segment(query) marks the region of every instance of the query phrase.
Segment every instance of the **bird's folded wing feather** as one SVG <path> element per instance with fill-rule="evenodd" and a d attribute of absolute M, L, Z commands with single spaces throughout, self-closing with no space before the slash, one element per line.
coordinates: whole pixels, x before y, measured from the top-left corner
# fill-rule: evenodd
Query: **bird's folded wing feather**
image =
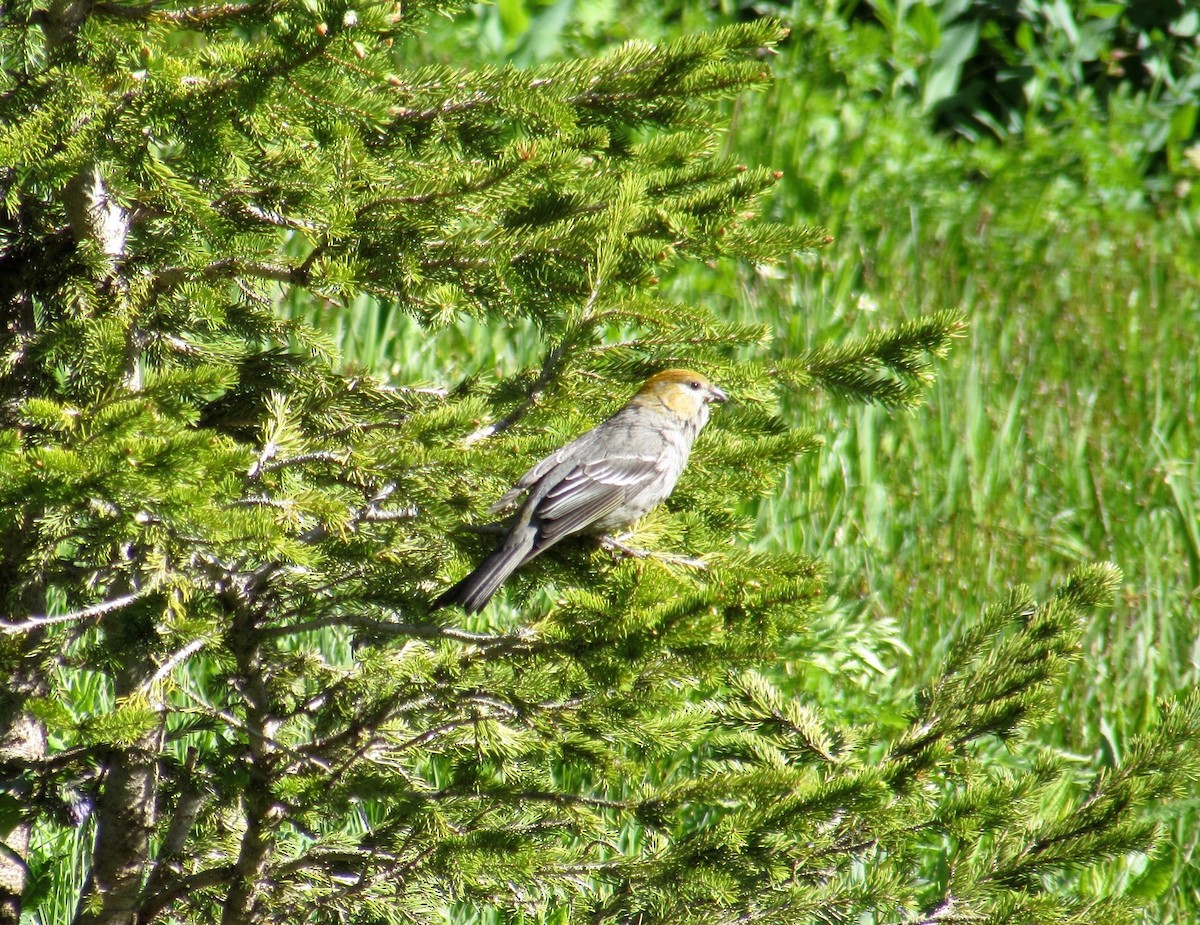
<path fill-rule="evenodd" d="M 593 439 L 594 429 L 589 431 L 545 457 L 525 472 L 517 482 L 489 508 L 489 513 L 497 513 L 511 507 L 524 492 L 528 490 L 545 475 L 569 457 L 579 454 L 581 450 L 586 450 L 588 445 Z"/>
<path fill-rule="evenodd" d="M 535 507 L 535 515 L 541 522 L 541 538 L 550 542 L 583 529 L 618 508 L 631 493 L 656 477 L 657 459 L 650 455 L 622 455 L 576 465 L 541 498 Z"/>

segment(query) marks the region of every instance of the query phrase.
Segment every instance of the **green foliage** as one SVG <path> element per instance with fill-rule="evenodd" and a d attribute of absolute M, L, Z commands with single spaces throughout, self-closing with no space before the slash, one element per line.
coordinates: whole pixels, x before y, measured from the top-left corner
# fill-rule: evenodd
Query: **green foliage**
<path fill-rule="evenodd" d="M 822 347 L 809 352 L 798 361 L 780 364 L 786 381 L 797 377 L 786 369 L 791 366 L 798 368 L 800 382 L 809 386 L 819 383 L 832 393 L 845 398 L 877 402 L 886 407 L 910 405 L 922 397 L 926 387 L 932 380 L 930 359 L 945 357 L 950 337 L 961 331 L 964 326 L 961 318 L 954 312 L 941 312 L 908 322 L 891 332 L 874 332 L 864 337 Z"/>
<path fill-rule="evenodd" d="M 816 256 L 794 260 L 783 274 L 681 274 L 674 291 L 681 300 L 738 292 L 779 335 L 773 349 L 783 357 L 822 347 L 832 331 L 870 332 L 932 309 L 957 305 L 968 319 L 969 336 L 939 369 L 928 411 L 898 415 L 879 408 L 842 408 L 814 392 L 784 406 L 788 419 L 819 424 L 827 449 L 788 472 L 786 494 L 762 506 L 756 532 L 760 543 L 807 551 L 830 564 L 831 600 L 813 627 L 835 638 L 854 633 L 834 664 L 802 662 L 806 685 L 869 717 L 893 708 L 882 693 L 923 681 L 922 665 L 943 657 L 966 627 L 962 614 L 982 611 L 1014 574 L 1061 572 L 1101 557 L 1121 563 L 1127 577 L 1112 615 L 1086 627 L 1083 659 L 1069 667 L 1056 719 L 1038 734 L 1083 766 L 1119 766 L 1129 741 L 1157 719 L 1159 697 L 1185 698 L 1200 682 L 1194 648 L 1198 630 L 1191 537 L 1197 484 L 1195 398 L 1200 367 L 1188 332 L 1195 326 L 1195 171 L 1179 170 L 1170 193 L 1150 201 L 1133 138 L 1149 118 L 1134 99 L 1050 130 L 1035 120 L 1019 143 L 962 145 L 933 134 L 921 109 L 903 95 L 881 98 L 876 90 L 888 50 L 861 33 L 829 28 L 783 50 L 776 87 L 739 107 L 730 149 L 783 170 L 774 213 L 826 222 L 835 241 Z M 1200 902 L 1193 799 L 1153 855 L 1078 877 L 1091 889 L 1102 881 L 1140 901 L 1155 896 L 1146 921 L 1191 923 Z M 848 672 L 869 686 L 870 696 L 838 694 L 838 680 Z M 854 650 L 866 645 L 879 656 L 876 667 Z M 801 317 L 788 308 L 798 302 L 812 307 Z"/>
<path fill-rule="evenodd" d="M 446 38 L 520 61 L 541 60 L 630 35 L 630 24 L 636 24 L 636 35 L 670 35 L 680 25 L 692 29 L 767 15 L 777 16 L 791 27 L 797 67 L 810 74 L 849 84 L 872 99 L 908 103 L 918 110 L 927 126 L 970 141 L 1016 139 L 1047 129 L 1069 132 L 1080 120 L 1122 121 L 1121 142 L 1152 196 L 1168 196 L 1176 177 L 1195 173 L 1200 65 L 1196 44 L 1200 15 L 1193 5 L 1181 2 L 1026 0 L 999 4 L 990 0 L 869 0 L 865 2 L 814 2 L 810 0 L 705 3 L 586 0 L 540 5 L 514 1 L 475 8 L 475 31 Z"/>
<path fill-rule="evenodd" d="M 774 262 L 825 240 L 815 226 L 757 223 L 762 194 L 782 179 L 723 151 L 715 107 L 767 79 L 760 53 L 784 34 L 769 20 L 530 70 L 488 65 L 471 70 L 405 56 L 435 6 L 125 6 L 7 6 L 0 93 L 4 434 L 0 449 L 0 661 L 13 681 L 0 705 L 5 827 L 33 835 L 25 910 L 38 921 L 265 921 L 662 921 L 829 920 L 1132 921 L 1134 900 L 1156 894 L 1152 871 L 1129 893 L 1072 880 L 1156 841 L 1148 809 L 1182 793 L 1195 774 L 1196 701 L 1179 702 L 1110 769 L 1095 773 L 1028 739 L 1077 655 L 1082 612 L 1108 601 L 1117 579 L 1108 567 L 1083 568 L 1045 605 L 1021 590 L 986 615 L 910 697 L 893 688 L 878 716 L 821 696 L 809 673 L 850 664 L 817 610 L 825 572 L 814 556 L 755 542 L 756 501 L 819 442 L 811 428 L 789 423 L 795 392 L 821 389 L 883 407 L 912 406 L 962 320 L 950 311 L 794 352 L 789 325 L 807 316 L 802 300 L 774 301 L 759 319 L 731 319 L 723 302 L 653 289 L 665 269 L 738 257 L 767 286 Z M 700 365 L 739 399 L 705 431 L 681 489 L 628 539 L 648 555 L 616 557 L 581 542 L 554 550 L 515 577 L 503 603 L 473 618 L 428 610 L 428 601 L 492 542 L 464 527 L 537 457 L 616 407 L 647 371 L 678 363 Z M 308 315 L 350 326 L 393 364 L 390 378 L 341 371 Z"/>
<path fill-rule="evenodd" d="M 1022 134 L 1035 125 L 1066 126 L 1085 112 L 1101 114 L 1136 102 L 1142 125 L 1127 137 L 1148 173 L 1175 172 L 1185 166 L 1186 150 L 1196 141 L 1197 93 L 1200 82 L 1195 38 L 1200 28 L 1200 15 L 1189 4 L 1125 2 L 1028 2 L 1007 5 L 972 0 L 908 3 L 874 0 L 855 12 L 880 28 L 891 55 L 886 74 L 892 91 L 912 95 L 939 124 L 974 139 L 990 133 L 1000 138 Z"/>

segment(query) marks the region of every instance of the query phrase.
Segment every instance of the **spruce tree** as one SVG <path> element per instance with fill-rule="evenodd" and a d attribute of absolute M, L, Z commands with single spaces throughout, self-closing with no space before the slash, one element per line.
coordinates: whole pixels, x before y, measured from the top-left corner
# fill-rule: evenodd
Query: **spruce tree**
<path fill-rule="evenodd" d="M 783 360 L 761 349 L 771 332 L 661 297 L 651 282 L 679 261 L 769 261 L 820 243 L 821 234 L 755 220 L 774 174 L 721 155 L 716 103 L 769 80 L 762 55 L 784 32 L 768 20 L 531 70 L 407 66 L 398 52 L 441 4 L 55 2 L 6 4 L 0 92 L 0 304 L 4 313 L 0 464 L 0 659 L 8 682 L 0 699 L 0 921 L 150 922 L 415 921 L 1132 921 L 1132 907 L 1072 888 L 1070 873 L 1153 842 L 1145 807 L 1177 792 L 1195 768 L 1196 702 L 1173 706 L 1121 769 L 1087 780 L 1022 737 L 1047 711 L 1056 677 L 1074 652 L 1079 617 L 1113 592 L 1112 568 L 1083 568 L 1047 603 L 1018 590 L 981 619 L 898 724 L 848 719 L 806 697 L 787 671 L 822 592 L 820 563 L 779 550 L 754 553 L 747 501 L 771 492 L 784 465 L 820 442 L 776 413 L 780 391 L 811 389 L 897 406 L 914 402 L 960 321 L 950 312 Z M 485 509 L 529 464 L 618 406 L 646 373 L 669 365 L 699 366 L 739 399 L 706 430 L 678 492 L 626 541 L 637 553 L 569 543 L 518 573 L 498 604 L 472 619 L 428 603 L 491 544 Z M 365 296 L 432 332 L 469 316 L 506 338 L 532 331 L 534 364 L 510 373 L 413 384 L 342 370 L 318 331 L 277 311 L 285 299 L 340 313 Z"/>

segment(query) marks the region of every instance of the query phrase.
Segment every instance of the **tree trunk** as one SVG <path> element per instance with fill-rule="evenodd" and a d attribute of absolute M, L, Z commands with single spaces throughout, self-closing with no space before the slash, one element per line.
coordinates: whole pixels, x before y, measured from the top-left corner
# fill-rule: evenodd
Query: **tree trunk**
<path fill-rule="evenodd" d="M 116 751 L 105 771 L 95 813 L 96 831 L 90 871 L 84 886 L 74 925 L 135 925 L 142 889 L 150 861 L 150 839 L 155 827 L 161 727 L 142 736 L 136 746 Z M 117 700 L 136 691 L 148 673 L 148 661 L 125 668 L 117 678 Z"/>

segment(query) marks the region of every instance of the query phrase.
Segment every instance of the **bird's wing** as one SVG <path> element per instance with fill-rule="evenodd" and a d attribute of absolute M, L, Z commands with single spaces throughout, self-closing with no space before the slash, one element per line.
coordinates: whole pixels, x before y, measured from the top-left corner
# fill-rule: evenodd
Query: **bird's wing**
<path fill-rule="evenodd" d="M 497 513 L 511 507 L 523 493 L 531 488 L 544 476 L 567 459 L 587 450 L 594 433 L 594 429 L 581 435 L 573 441 L 559 448 L 535 464 L 503 495 L 489 508 L 489 513 Z"/>
<path fill-rule="evenodd" d="M 575 465 L 538 500 L 533 512 L 540 522 L 540 545 L 545 545 L 584 529 L 620 506 L 633 491 L 656 477 L 657 461 L 655 456 L 627 454 Z"/>

